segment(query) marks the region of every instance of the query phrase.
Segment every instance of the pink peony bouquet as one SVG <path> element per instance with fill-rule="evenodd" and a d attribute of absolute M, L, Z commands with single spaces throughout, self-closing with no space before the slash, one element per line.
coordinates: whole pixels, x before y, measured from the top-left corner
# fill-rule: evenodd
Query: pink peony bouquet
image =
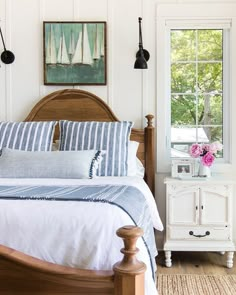
<path fill-rule="evenodd" d="M 223 146 L 220 142 L 217 141 L 210 144 L 197 144 L 199 143 L 193 144 L 190 148 L 190 155 L 195 158 L 196 158 L 200 157 L 203 165 L 206 166 L 210 167 L 213 163 L 216 156 L 217 152 L 222 150 Z"/>

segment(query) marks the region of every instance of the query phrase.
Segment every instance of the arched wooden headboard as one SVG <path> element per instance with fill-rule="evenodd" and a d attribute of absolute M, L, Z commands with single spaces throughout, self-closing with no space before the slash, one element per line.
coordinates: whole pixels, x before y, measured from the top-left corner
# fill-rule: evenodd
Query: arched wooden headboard
<path fill-rule="evenodd" d="M 60 120 L 83 121 L 120 121 L 104 101 L 95 95 L 89 92 L 77 89 L 66 89 L 54 92 L 41 99 L 33 108 L 25 120 L 26 121 L 47 121 L 54 120 L 58 121 Z M 147 115 L 147 126 L 143 129 L 137 129 L 133 128 L 131 132 L 131 139 L 140 142 L 137 156 L 142 162 L 145 168 L 145 180 L 153 193 L 154 195 L 154 176 L 155 178 L 154 169 L 154 128 L 152 123 L 153 115 Z M 57 126 L 55 133 L 54 141 L 59 138 L 59 130 Z"/>

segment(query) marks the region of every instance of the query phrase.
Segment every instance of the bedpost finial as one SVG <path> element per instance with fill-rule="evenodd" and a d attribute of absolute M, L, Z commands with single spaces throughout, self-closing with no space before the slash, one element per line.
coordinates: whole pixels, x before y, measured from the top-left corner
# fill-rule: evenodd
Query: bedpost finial
<path fill-rule="evenodd" d="M 146 270 L 146 266 L 145 263 L 141 262 L 136 258 L 136 254 L 139 250 L 136 247 L 136 242 L 139 237 L 143 235 L 143 230 L 136 226 L 125 226 L 117 230 L 117 235 L 123 239 L 124 243 L 124 248 L 121 249 L 121 251 L 124 255 L 122 261 L 118 262 L 113 267 L 115 279 L 114 277 L 114 291 L 115 291 L 114 295 L 139 295 L 144 294 L 144 274 Z"/>
<path fill-rule="evenodd" d="M 132 225 L 128 225 L 120 228 L 116 231 L 117 236 L 118 236 L 125 240 L 128 239 L 133 239 L 137 240 L 137 238 L 143 235 L 143 231 L 142 228 Z"/>
<path fill-rule="evenodd" d="M 154 117 L 153 115 L 149 114 L 144 117 L 147 119 L 147 127 L 153 127 L 153 121 L 152 121 Z"/>
<path fill-rule="evenodd" d="M 136 255 L 139 251 L 139 250 L 140 249 L 136 248 L 136 243 L 137 239 L 143 235 L 143 230 L 140 228 L 136 226 L 125 226 L 117 230 L 117 236 L 121 237 L 123 239 L 124 243 L 124 248 L 121 249 L 121 251 L 124 255 L 123 260 L 115 265 L 114 268 L 115 271 L 123 272 L 125 273 L 130 272 L 138 274 L 138 273 L 142 273 L 146 270 L 146 266 L 144 263 L 137 260 Z"/>

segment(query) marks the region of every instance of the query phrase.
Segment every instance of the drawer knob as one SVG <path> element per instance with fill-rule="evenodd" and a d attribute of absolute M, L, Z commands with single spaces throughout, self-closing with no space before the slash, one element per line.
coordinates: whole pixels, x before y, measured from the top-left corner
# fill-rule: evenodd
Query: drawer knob
<path fill-rule="evenodd" d="M 189 231 L 189 235 L 200 238 L 205 237 L 210 235 L 210 232 L 208 231 L 205 232 L 205 235 L 195 235 L 193 231 Z"/>

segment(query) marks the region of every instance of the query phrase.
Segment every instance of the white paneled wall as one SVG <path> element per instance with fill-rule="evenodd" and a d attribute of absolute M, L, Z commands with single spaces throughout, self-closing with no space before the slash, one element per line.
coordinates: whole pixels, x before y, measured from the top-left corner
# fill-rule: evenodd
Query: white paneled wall
<path fill-rule="evenodd" d="M 20 1 L 15 0 L 5 1 L 11 3 L 9 14 L 6 17 L 6 25 L 11 27 L 10 35 L 11 39 L 11 48 L 15 55 L 15 62 L 11 65 L 5 66 L 11 68 L 11 74 L 8 78 L 7 85 L 10 89 L 6 90 L 12 92 L 9 98 L 10 107 L 8 116 L 8 120 L 21 120 L 26 115 L 28 111 L 38 99 L 39 93 L 39 86 L 41 82 L 42 75 L 41 74 L 42 68 L 41 64 L 42 56 L 41 51 L 42 47 L 40 37 L 39 14 L 39 2 L 27 0 Z"/>
<path fill-rule="evenodd" d="M 161 22 L 160 17 L 169 17 L 180 16 L 186 10 L 190 9 L 193 16 L 208 16 L 208 10 L 203 8 L 205 4 L 219 5 L 224 4 L 224 16 L 231 13 L 235 8 L 236 0 L 118 0 L 33 0 L 0 0 L 0 22 L 6 42 L 6 47 L 14 52 L 16 59 L 12 65 L 5 65 L 0 60 L 0 120 L 23 120 L 35 103 L 43 96 L 55 90 L 65 88 L 64 86 L 43 86 L 43 21 L 107 21 L 107 86 L 74 86 L 95 93 L 111 106 L 115 114 L 122 120 L 131 120 L 135 122 L 135 127 L 140 128 L 144 126 L 144 115 L 151 113 L 156 115 L 157 133 L 158 142 L 165 142 L 165 96 L 164 85 L 165 65 L 164 61 L 165 55 L 165 38 L 159 25 Z M 148 63 L 148 70 L 141 71 L 133 69 L 136 51 L 138 50 L 138 16 L 144 17 L 142 23 L 144 48 L 149 50 L 151 57 Z M 167 173 L 159 167 L 157 161 L 157 170 L 163 174 L 157 174 L 156 187 L 156 198 L 162 219 L 165 219 L 165 188 L 163 184 L 163 179 Z M 157 143 L 157 159 L 163 159 L 165 147 Z M 232 106 L 232 113 L 236 112 L 235 102 Z M 162 240 L 164 234 L 158 234 L 158 239 Z M 236 238 L 236 224 L 233 232 Z M 0 43 L 0 53 L 3 49 Z M 233 65 L 234 75 L 236 65 Z"/>
<path fill-rule="evenodd" d="M 144 95 L 142 91 L 142 71 L 133 69 L 135 54 L 138 48 L 138 18 L 142 13 L 142 0 L 123 0 L 119 1 L 111 0 L 23 0 L 19 1 L 15 0 L 0 0 L 0 11 L 1 23 L 8 48 L 11 48 L 16 57 L 15 62 L 11 65 L 5 65 L 1 63 L 0 74 L 1 79 L 0 100 L 1 105 L 0 120 L 22 120 L 39 98 L 57 89 L 65 88 L 65 86 L 47 86 L 43 85 L 43 21 L 107 21 L 107 85 L 103 86 L 75 86 L 95 93 L 110 105 L 117 116 L 121 119 L 133 120 L 136 127 L 141 127 L 143 123 L 142 116 L 144 112 L 143 107 Z M 155 100 L 154 96 L 151 100 Z"/>
<path fill-rule="evenodd" d="M 8 119 L 6 117 L 7 110 L 6 109 L 6 86 L 5 81 L 6 81 L 5 77 L 6 73 L 6 67 L 2 62 L 0 65 L 0 120 L 4 120 Z M 0 24 L 3 34 L 5 33 L 5 23 L 4 18 L 5 20 L 5 1 L 1 0 L 0 1 Z M 4 51 L 3 50 L 3 46 L 1 40 L 0 42 L 0 52 Z"/>

